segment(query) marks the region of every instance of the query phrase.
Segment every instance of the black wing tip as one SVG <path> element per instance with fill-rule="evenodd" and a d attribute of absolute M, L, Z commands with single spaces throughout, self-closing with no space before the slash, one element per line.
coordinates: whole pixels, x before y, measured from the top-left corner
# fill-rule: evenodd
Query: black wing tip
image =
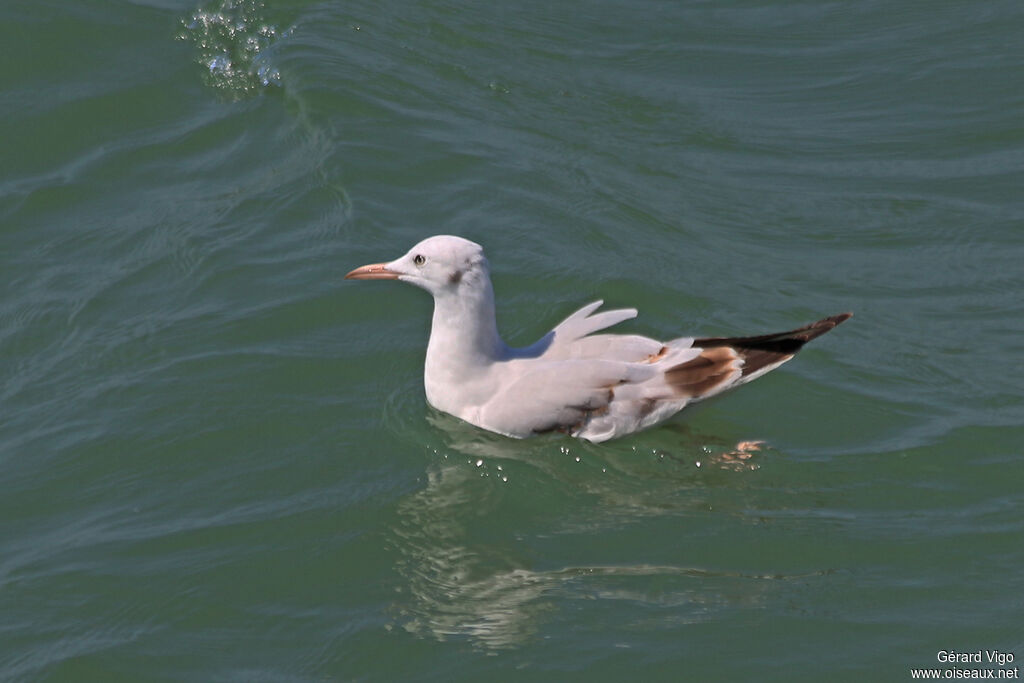
<path fill-rule="evenodd" d="M 846 312 L 822 319 L 794 332 L 807 332 L 804 335 L 797 334 L 793 337 L 798 338 L 804 337 L 804 341 L 809 341 L 825 333 L 830 331 L 853 316 L 853 312 Z"/>
<path fill-rule="evenodd" d="M 830 316 L 798 328 L 783 332 L 763 335 L 742 337 L 720 337 L 695 339 L 692 344 L 696 347 L 734 346 L 738 347 L 759 346 L 782 341 L 797 342 L 801 345 L 833 329 L 853 316 L 853 312 L 845 312 L 837 315 Z"/>
<path fill-rule="evenodd" d="M 831 322 L 835 325 L 841 324 L 855 315 L 851 312 L 845 312 L 834 316 L 824 319 Z"/>
<path fill-rule="evenodd" d="M 770 369 L 789 360 L 808 342 L 830 331 L 854 315 L 850 312 L 843 312 L 786 332 L 749 337 L 713 338 L 695 339 L 692 346 L 704 349 L 698 357 L 664 371 L 666 380 L 679 394 L 699 400 L 719 388 L 721 384 L 730 379 L 730 372 L 736 368 L 732 361 L 738 359 L 742 360 L 741 377 L 747 377 L 766 368 Z M 729 356 L 723 356 L 714 350 L 725 347 Z"/>

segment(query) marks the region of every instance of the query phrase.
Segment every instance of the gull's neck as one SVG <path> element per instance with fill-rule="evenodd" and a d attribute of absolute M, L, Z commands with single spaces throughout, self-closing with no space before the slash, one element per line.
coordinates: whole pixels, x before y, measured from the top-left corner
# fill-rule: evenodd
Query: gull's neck
<path fill-rule="evenodd" d="M 435 296 L 431 333 L 427 351 L 427 366 L 445 367 L 454 366 L 451 370 L 479 368 L 499 359 L 508 351 L 497 331 L 493 292 L 489 278 L 482 278 L 455 293 L 444 292 Z"/>
<path fill-rule="evenodd" d="M 488 276 L 484 275 L 456 291 L 448 291 L 435 294 L 435 302 L 430 339 L 428 344 L 424 372 L 424 385 L 428 402 L 436 408 L 464 418 L 466 407 L 479 403 L 489 395 L 488 372 L 493 363 L 507 356 L 508 349 L 497 333 L 493 292 Z"/>

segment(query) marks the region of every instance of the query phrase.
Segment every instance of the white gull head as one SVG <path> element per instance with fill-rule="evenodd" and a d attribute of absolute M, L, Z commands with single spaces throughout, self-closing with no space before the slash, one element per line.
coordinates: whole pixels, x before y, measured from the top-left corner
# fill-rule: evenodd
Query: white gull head
<path fill-rule="evenodd" d="M 390 262 L 367 265 L 349 272 L 345 279 L 398 279 L 425 289 L 434 296 L 434 310 L 424 369 L 424 384 L 428 402 L 434 407 L 472 422 L 466 415 L 467 407 L 484 401 L 493 388 L 481 381 L 488 376 L 495 363 L 508 358 L 510 350 L 497 333 L 493 293 L 487 260 L 480 245 L 461 237 L 441 235 L 423 240 L 402 256 Z"/>
<path fill-rule="evenodd" d="M 469 289 L 477 288 L 489 280 L 489 267 L 481 245 L 458 236 L 440 235 L 422 240 L 404 255 L 390 262 L 367 265 L 346 274 L 346 279 L 396 279 L 413 284 L 426 290 L 436 297 L 441 296 L 456 295 Z"/>

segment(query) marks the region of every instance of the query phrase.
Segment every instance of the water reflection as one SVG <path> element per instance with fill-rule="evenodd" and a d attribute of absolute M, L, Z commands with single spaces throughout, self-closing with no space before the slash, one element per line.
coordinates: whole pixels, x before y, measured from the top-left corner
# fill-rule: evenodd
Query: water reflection
<path fill-rule="evenodd" d="M 672 617 L 676 623 L 703 620 L 721 604 L 761 604 L 766 579 L 785 578 L 672 566 L 571 566 L 540 568 L 554 558 L 538 558 L 535 546 L 539 538 L 614 531 L 638 518 L 658 517 L 703 504 L 709 465 L 722 467 L 734 477 L 747 474 L 761 444 L 725 446 L 713 453 L 691 442 L 687 451 L 639 454 L 635 445 L 612 448 L 558 438 L 517 441 L 489 434 L 440 413 L 427 415 L 437 444 L 427 447 L 436 457 L 425 475 L 425 487 L 400 502 L 393 542 L 400 558 L 396 566 L 406 582 L 395 605 L 398 625 L 421 637 L 443 640 L 462 638 L 483 649 L 511 648 L 529 640 L 558 615 L 566 599 L 627 600 L 634 604 L 678 607 Z M 549 509 L 550 519 L 530 500 L 535 489 L 547 488 L 537 506 L 549 506 L 552 498 L 568 490 L 568 500 Z M 666 440 L 678 439 L 679 433 L 668 433 Z"/>
<path fill-rule="evenodd" d="M 469 517 L 485 516 L 497 507 L 495 496 L 479 496 L 479 475 L 476 467 L 460 459 L 443 461 L 428 472 L 426 486 L 399 504 L 400 523 L 395 533 L 401 557 L 397 567 L 408 582 L 409 601 L 400 608 L 405 628 L 416 635 L 441 639 L 454 636 L 469 637 L 482 646 L 493 648 L 507 647 L 523 641 L 534 633 L 538 617 L 546 608 L 539 598 L 552 587 L 552 582 L 525 569 L 526 558 L 513 556 L 506 547 L 470 538 Z"/>

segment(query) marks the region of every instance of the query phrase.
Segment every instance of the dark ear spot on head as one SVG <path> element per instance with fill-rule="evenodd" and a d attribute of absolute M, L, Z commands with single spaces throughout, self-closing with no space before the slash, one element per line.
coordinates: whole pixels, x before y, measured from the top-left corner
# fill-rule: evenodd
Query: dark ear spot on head
<path fill-rule="evenodd" d="M 462 271 L 458 270 L 453 270 L 449 276 L 449 283 L 454 285 L 459 283 L 462 278 Z"/>

